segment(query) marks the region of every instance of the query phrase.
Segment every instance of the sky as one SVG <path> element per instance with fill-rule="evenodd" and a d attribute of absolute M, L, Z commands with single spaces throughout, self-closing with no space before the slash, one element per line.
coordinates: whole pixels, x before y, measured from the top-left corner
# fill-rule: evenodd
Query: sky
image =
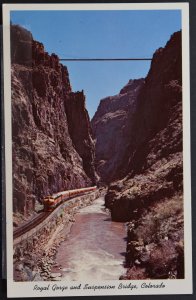
<path fill-rule="evenodd" d="M 43 43 L 46 51 L 50 54 L 55 53 L 61 58 L 125 58 L 129 57 L 136 58 L 151 58 L 156 49 L 164 46 L 174 32 L 181 29 L 181 12 L 178 10 L 131 10 L 127 11 L 11 11 L 11 20 L 13 24 L 18 24 L 31 31 L 35 40 Z M 100 100 L 108 96 L 118 94 L 122 87 L 131 79 L 146 77 L 150 67 L 150 61 L 132 61 L 118 62 L 104 61 L 102 62 L 63 62 L 68 68 L 72 89 L 74 91 L 84 90 L 86 97 L 86 105 L 91 119 L 92 118 L 99 104 Z"/>

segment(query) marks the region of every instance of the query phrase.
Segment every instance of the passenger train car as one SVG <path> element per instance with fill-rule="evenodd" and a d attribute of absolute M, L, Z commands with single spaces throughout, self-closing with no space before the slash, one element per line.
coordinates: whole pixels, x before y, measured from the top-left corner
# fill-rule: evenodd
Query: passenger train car
<path fill-rule="evenodd" d="M 43 200 L 44 207 L 44 211 L 51 211 L 61 203 L 73 197 L 74 196 L 82 195 L 88 192 L 95 191 L 97 188 L 97 186 L 93 186 L 93 187 L 78 189 L 71 190 L 59 192 L 60 193 L 56 193 L 50 196 L 46 196 Z"/>

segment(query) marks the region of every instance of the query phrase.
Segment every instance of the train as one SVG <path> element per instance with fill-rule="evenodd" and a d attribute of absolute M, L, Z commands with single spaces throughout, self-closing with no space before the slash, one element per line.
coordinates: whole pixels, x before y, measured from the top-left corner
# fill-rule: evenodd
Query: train
<path fill-rule="evenodd" d="M 64 191 L 47 196 L 43 199 L 44 211 L 46 211 L 46 212 L 54 210 L 57 206 L 75 196 L 82 195 L 89 192 L 94 191 L 97 189 L 97 186 L 92 186 L 94 187 L 83 188 Z"/>

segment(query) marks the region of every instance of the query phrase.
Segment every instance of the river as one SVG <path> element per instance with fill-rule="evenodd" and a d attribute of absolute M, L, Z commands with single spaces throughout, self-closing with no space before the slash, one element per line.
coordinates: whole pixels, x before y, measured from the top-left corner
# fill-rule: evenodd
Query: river
<path fill-rule="evenodd" d="M 76 221 L 72 226 L 69 236 L 59 247 L 56 258 L 56 263 L 60 265 L 63 276 L 62 280 L 118 280 L 120 275 L 125 273 L 125 269 L 123 265 L 125 259 L 124 255 L 126 247 L 126 231 L 125 224 L 122 223 L 112 222 L 110 216 L 109 212 L 104 209 L 104 197 L 100 197 L 94 201 L 92 205 L 86 207 L 79 210 L 75 217 Z"/>

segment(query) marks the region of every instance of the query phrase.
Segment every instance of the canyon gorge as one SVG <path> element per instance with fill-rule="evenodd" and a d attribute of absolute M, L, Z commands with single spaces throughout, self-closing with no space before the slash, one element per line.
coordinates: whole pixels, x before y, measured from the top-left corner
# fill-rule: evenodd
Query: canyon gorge
<path fill-rule="evenodd" d="M 61 64 L 57 55 L 47 53 L 42 43 L 34 40 L 31 33 L 18 25 L 11 25 L 12 104 L 13 198 L 13 209 L 16 222 L 20 222 L 18 215 L 27 216 L 33 213 L 36 205 L 46 196 L 59 191 L 95 185 L 106 187 L 105 206 L 111 213 L 111 217 L 114 222 L 127 222 L 127 242 L 125 258 L 126 275 L 121 275 L 120 279 L 149 279 L 184 278 L 184 257 L 183 178 L 182 141 L 182 73 L 181 32 L 175 32 L 165 46 L 154 53 L 147 78 L 132 79 L 120 90 L 118 95 L 108 97 L 101 100 L 94 117 L 90 120 L 86 107 L 84 91 L 73 92 L 67 68 Z"/>

